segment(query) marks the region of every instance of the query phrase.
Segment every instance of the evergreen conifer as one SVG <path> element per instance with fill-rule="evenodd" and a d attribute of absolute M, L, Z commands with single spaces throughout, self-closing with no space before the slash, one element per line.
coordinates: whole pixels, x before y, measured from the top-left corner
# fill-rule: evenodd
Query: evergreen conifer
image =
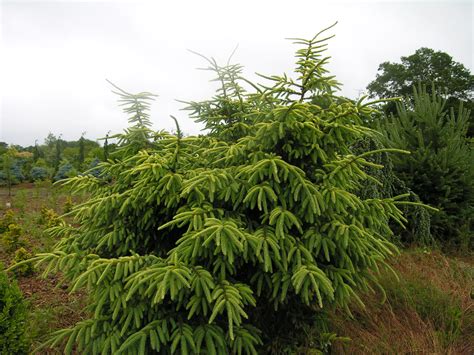
<path fill-rule="evenodd" d="M 462 241 L 468 244 L 472 243 L 472 228 L 471 224 L 474 205 L 474 155 L 467 136 L 469 125 L 470 112 L 464 108 L 461 103 L 456 115 L 453 108 L 446 109 L 446 100 L 441 97 L 433 86 L 430 94 L 424 86 L 414 87 L 413 104 L 397 103 L 397 114 L 382 122 L 380 130 L 384 135 L 383 141 L 385 146 L 411 151 L 410 156 L 393 156 L 393 167 L 395 172 L 404 183 L 408 187 L 418 195 L 423 202 L 440 210 L 431 214 L 431 233 L 435 239 L 444 243 L 458 244 Z"/>
<path fill-rule="evenodd" d="M 368 166 L 380 167 L 366 159 L 372 154 L 389 149 L 354 155 L 350 145 L 373 132 L 362 125 L 363 117 L 371 112 L 370 104 L 350 101 L 333 96 L 338 84 L 325 67 L 330 57 L 323 56 L 327 44 L 322 31 L 310 40 L 294 39 L 301 48 L 296 51 L 296 76 L 263 76 L 270 84 L 254 84 L 242 78 L 240 65 L 219 66 L 215 60 L 207 59 L 221 86 L 213 100 L 188 103 L 195 117 L 210 130 L 209 135 L 184 137 L 178 125 L 176 134 L 152 130 L 148 110 L 154 96 L 147 92 L 132 94 L 115 87 L 132 126 L 123 133 L 110 137 L 118 139 L 118 148 L 107 161 L 100 164 L 101 176 L 78 176 L 65 181 L 73 191 L 87 191 L 91 199 L 73 207 L 74 226 L 60 225 L 50 231 L 61 238 L 53 252 L 38 255 L 35 260 L 46 265 L 45 273 L 60 271 L 71 280 L 73 291 L 86 286 L 91 296 L 90 318 L 57 333 L 50 344 L 63 342 L 67 355 L 73 351 L 95 354 L 227 354 L 256 354 L 271 348 L 276 339 L 287 337 L 290 327 L 320 317 L 324 310 L 335 305 L 346 307 L 350 299 L 358 299 L 356 292 L 375 283 L 374 273 L 396 249 L 390 241 L 389 218 L 404 223 L 399 207 L 405 196 L 385 198 L 361 198 L 358 194 L 362 185 L 373 178 L 363 170 Z M 327 104 L 324 108 L 314 102 L 323 99 Z M 246 92 L 244 85 L 254 89 Z"/>

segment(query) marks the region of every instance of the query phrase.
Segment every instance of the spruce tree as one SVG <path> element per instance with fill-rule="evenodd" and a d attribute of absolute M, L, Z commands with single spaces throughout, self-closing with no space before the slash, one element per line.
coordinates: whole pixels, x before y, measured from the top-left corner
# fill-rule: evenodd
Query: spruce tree
<path fill-rule="evenodd" d="M 83 132 L 80 139 L 79 140 L 79 151 L 77 161 L 78 170 L 81 171 L 83 170 L 85 158 L 85 140 L 84 138 L 85 132 Z"/>
<path fill-rule="evenodd" d="M 361 124 L 363 117 L 372 111 L 369 104 L 341 99 L 333 96 L 338 84 L 325 68 L 329 58 L 323 56 L 328 38 L 321 38 L 323 31 L 310 40 L 294 39 L 297 44 L 295 76 L 263 76 L 270 84 L 254 84 L 241 78 L 241 66 L 235 65 L 219 66 L 214 59 L 207 59 L 222 86 L 210 101 L 188 103 L 195 117 L 211 131 L 208 135 L 184 137 L 178 125 L 176 134 L 152 130 L 148 110 L 155 96 L 147 92 L 132 94 L 115 87 L 132 126 L 122 134 L 115 135 L 119 148 L 108 161 L 101 163 L 101 176 L 78 176 L 65 181 L 72 190 L 89 192 L 89 200 L 73 208 L 74 224 L 54 227 L 50 231 L 61 239 L 52 252 L 38 255 L 35 260 L 46 266 L 45 273 L 60 271 L 71 281 L 72 291 L 86 287 L 91 297 L 89 318 L 57 333 L 50 344 L 64 343 L 66 354 L 76 351 L 95 354 L 227 354 L 255 354 L 272 349 L 275 341 L 289 336 L 288 331 L 293 325 L 316 319 L 327 309 L 336 305 L 346 307 L 350 299 L 358 299 L 356 291 L 369 288 L 375 280 L 374 273 L 396 249 L 390 242 L 389 218 L 403 223 L 404 219 L 398 207 L 404 197 L 362 199 L 357 193 L 362 185 L 373 178 L 363 171 L 365 166 L 375 166 L 366 159 L 373 151 L 355 156 L 350 148 L 352 143 L 373 132 Z M 314 103 L 317 97 L 329 103 L 325 109 Z"/>
<path fill-rule="evenodd" d="M 22 157 L 22 153 L 19 153 L 14 147 L 10 147 L 2 156 L 2 171 L 0 171 L 0 183 L 6 183 L 8 191 L 8 196 L 11 197 L 11 191 L 12 185 L 22 182 L 25 178 L 22 171 L 22 163 L 21 159 Z"/>
<path fill-rule="evenodd" d="M 36 163 L 41 157 L 41 153 L 36 139 L 35 142 L 33 153 L 33 162 Z"/>
<path fill-rule="evenodd" d="M 56 174 L 60 166 L 62 153 L 61 137 L 62 135 L 60 134 L 58 138 L 55 140 L 54 145 L 54 156 L 53 160 L 54 174 Z"/>
<path fill-rule="evenodd" d="M 415 203 L 406 205 L 401 208 L 401 209 L 407 221 L 404 225 L 400 225 L 392 221 L 390 225 L 395 235 L 395 241 L 399 244 L 416 244 L 422 246 L 433 246 L 435 241 L 431 233 L 431 216 L 429 210 L 434 213 L 439 211 L 423 204 L 419 196 L 398 176 L 398 172 L 395 170 L 393 158 L 398 156 L 382 151 L 381 152 L 370 156 L 368 160 L 373 163 L 375 167 L 366 167 L 365 171 L 377 180 L 372 181 L 368 181 L 364 184 L 359 192 L 359 196 L 364 199 L 371 198 L 386 198 L 407 193 L 407 200 Z M 367 136 L 355 143 L 352 148 L 355 154 L 360 154 L 374 150 L 379 150 L 385 147 L 386 142 L 382 135 L 375 136 Z M 382 165 L 382 170 L 378 167 Z"/>
<path fill-rule="evenodd" d="M 106 135 L 103 147 L 104 161 L 107 161 L 109 158 L 109 146 L 108 142 L 110 131 L 106 134 Z"/>
<path fill-rule="evenodd" d="M 434 87 L 428 92 L 426 87 L 420 86 L 414 89 L 413 104 L 397 103 L 397 114 L 382 122 L 380 131 L 384 133 L 383 137 L 384 145 L 391 147 L 411 151 L 411 155 L 401 157 L 396 155 L 392 157 L 394 170 L 401 180 L 420 197 L 423 202 L 440 210 L 432 213 L 431 224 L 431 232 L 434 238 L 443 243 L 457 244 L 461 242 L 460 237 L 466 245 L 471 243 L 472 226 L 470 225 L 474 208 L 474 155 L 467 136 L 470 114 L 469 110 L 464 109 L 461 103 L 456 115 L 453 108 L 447 108 L 445 99 L 440 96 Z"/>

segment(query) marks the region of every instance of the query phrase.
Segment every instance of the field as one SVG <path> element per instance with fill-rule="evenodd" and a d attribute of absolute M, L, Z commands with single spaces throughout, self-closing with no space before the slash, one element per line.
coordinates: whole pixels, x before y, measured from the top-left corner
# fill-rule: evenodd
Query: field
<path fill-rule="evenodd" d="M 331 331 L 352 340 L 339 339 L 333 342 L 332 353 L 362 354 L 371 353 L 419 353 L 442 354 L 470 354 L 474 352 L 474 311 L 473 292 L 474 260 L 472 256 L 446 255 L 437 250 L 423 249 L 413 247 L 402 251 L 391 263 L 398 276 L 388 271 L 382 271 L 379 279 L 386 292 L 386 302 L 380 291 L 360 295 L 365 308 L 355 303 L 351 306 L 352 317 L 337 309 L 330 312 Z M 60 275 L 41 278 L 37 269 L 33 275 L 18 277 L 18 282 L 25 297 L 28 301 L 30 313 L 28 331 L 33 350 L 46 340 L 51 332 L 72 325 L 86 316 L 85 309 L 87 298 L 85 291 L 70 293 L 67 284 L 61 283 Z M 22 228 L 20 244 L 32 254 L 51 250 L 56 241 L 44 231 L 46 222 L 41 220 L 42 209 L 54 210 L 59 216 L 73 204 L 79 203 L 85 196 L 70 196 L 66 191 L 47 183 L 18 185 L 13 188 L 11 199 L 5 187 L 0 190 L 0 217 L 5 215 L 7 202 L 11 203 L 15 221 Z M 7 265 L 11 264 L 15 253 L 7 250 L 3 242 L 0 251 L 0 261 Z M 303 353 L 311 353 L 311 333 L 308 333 L 308 348 L 301 349 Z M 37 353 L 61 353 L 61 349 L 43 350 Z"/>
<path fill-rule="evenodd" d="M 85 295 L 81 293 L 69 294 L 67 284 L 61 284 L 59 275 L 51 276 L 44 278 L 39 277 L 39 273 L 37 269 L 33 275 L 18 277 L 18 283 L 25 297 L 28 301 L 30 310 L 29 327 L 28 334 L 32 344 L 32 349 L 38 347 L 48 336 L 53 331 L 70 326 L 83 318 L 85 302 Z M 15 223 L 21 226 L 22 232 L 20 243 L 32 254 L 51 250 L 56 241 L 44 232 L 45 226 L 40 220 L 42 208 L 46 208 L 54 211 L 58 214 L 62 214 L 70 196 L 59 189 L 53 187 L 49 184 L 24 184 L 16 186 L 12 189 L 12 195 L 9 199 L 7 190 L 4 188 L 0 190 L 0 204 L 2 208 L 0 214 L 4 216 L 6 203 L 10 201 L 14 214 Z M 4 243 L 0 249 L 0 261 L 9 266 L 14 258 L 14 252 L 6 250 Z M 76 197 L 72 201 L 78 202 L 80 198 Z M 51 350 L 47 353 L 56 353 Z"/>

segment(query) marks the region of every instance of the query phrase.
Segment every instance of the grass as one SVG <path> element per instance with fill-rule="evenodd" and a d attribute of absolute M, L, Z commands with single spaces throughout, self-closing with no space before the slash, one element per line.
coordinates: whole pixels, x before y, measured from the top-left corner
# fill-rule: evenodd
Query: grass
<path fill-rule="evenodd" d="M 53 331 L 72 326 L 78 321 L 85 319 L 86 314 L 83 309 L 86 305 L 86 296 L 82 293 L 69 294 L 67 290 L 67 285 L 58 288 L 60 281 L 57 277 L 51 277 L 47 279 L 30 278 L 23 278 L 19 283 L 25 297 L 29 301 L 30 311 L 30 315 L 28 327 L 28 333 L 32 346 L 32 350 L 38 347 L 45 341 L 46 341 Z M 54 353 L 53 349 L 49 349 L 49 353 Z"/>
<path fill-rule="evenodd" d="M 352 341 L 334 345 L 333 352 L 339 354 L 404 354 L 408 353 L 451 354 L 474 354 L 474 311 L 472 295 L 473 287 L 473 260 L 461 260 L 443 255 L 439 252 L 415 249 L 405 251 L 393 261 L 392 265 L 398 275 L 398 280 L 391 272 L 384 272 L 379 276 L 379 280 L 386 293 L 387 301 L 382 303 L 383 296 L 380 292 L 363 294 L 361 298 L 365 304 L 364 308 L 354 304 L 351 308 L 354 318 L 340 311 L 333 312 L 331 316 L 332 331 L 350 337 Z"/>
<path fill-rule="evenodd" d="M 86 304 L 86 297 L 84 293 L 79 293 L 70 294 L 67 285 L 61 285 L 59 275 L 41 279 L 38 270 L 35 274 L 26 277 L 22 276 L 18 277 L 18 283 L 29 305 L 29 319 L 27 333 L 33 350 L 46 340 L 53 331 L 71 326 L 85 317 L 84 308 Z M 0 188 L 0 218 L 7 212 L 6 204 L 10 202 L 14 215 L 14 223 L 21 226 L 20 244 L 29 252 L 33 254 L 51 250 L 57 241 L 44 231 L 45 227 L 44 223 L 40 223 L 41 209 L 46 208 L 54 211 L 58 214 L 62 214 L 71 196 L 64 191 L 46 182 L 38 184 L 25 184 L 14 186 L 12 190 L 12 197 L 8 196 L 7 190 Z M 16 252 L 9 250 L 3 242 L 0 246 L 0 260 L 6 265 L 11 265 Z M 61 351 L 53 349 L 43 349 L 40 354 L 60 354 Z M 76 203 L 81 200 L 83 196 L 76 196 L 71 199 Z"/>

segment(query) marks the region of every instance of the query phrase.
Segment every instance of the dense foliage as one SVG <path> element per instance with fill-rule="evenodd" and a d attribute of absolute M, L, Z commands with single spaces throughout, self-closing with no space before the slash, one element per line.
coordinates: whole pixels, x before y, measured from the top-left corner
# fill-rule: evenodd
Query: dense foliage
<path fill-rule="evenodd" d="M 388 241 L 392 233 L 388 225 L 390 218 L 402 223 L 404 219 L 398 207 L 404 198 L 362 198 L 359 194 L 362 185 L 373 178 L 363 171 L 366 166 L 378 167 L 365 158 L 379 151 L 354 155 L 351 149 L 353 143 L 373 133 L 361 124 L 364 116 L 371 113 L 370 105 L 333 96 L 337 83 L 325 70 L 328 58 L 323 56 L 326 44 L 320 33 L 310 40 L 294 39 L 302 48 L 296 51 L 295 80 L 288 75 L 265 77 L 271 84 L 256 85 L 241 78 L 241 66 L 235 65 L 219 66 L 212 58 L 207 61 L 222 86 L 210 101 L 188 103 L 195 117 L 210 130 L 210 135 L 184 138 L 177 124 L 177 134 L 151 130 L 148 109 L 153 96 L 149 93 L 131 94 L 115 87 L 133 126 L 117 136 L 120 148 L 101 167 L 99 178 L 90 175 L 71 178 L 65 183 L 75 191 L 88 191 L 90 199 L 72 210 L 76 226 L 62 225 L 50 229 L 52 233 L 62 238 L 53 252 L 38 255 L 35 260 L 48 266 L 45 272 L 60 271 L 71 280 L 72 290 L 86 286 L 91 296 L 90 318 L 57 333 L 52 344 L 65 343 L 65 352 L 132 354 L 170 353 L 235 354 L 275 350 L 281 344 L 299 346 L 301 326 L 309 322 L 324 323 L 324 310 L 335 305 L 346 307 L 359 288 L 366 289 L 375 281 L 373 273 L 396 248 Z M 321 101 L 328 103 L 324 108 L 314 102 Z M 245 91 L 243 85 L 254 88 L 253 92 Z"/>
<path fill-rule="evenodd" d="M 48 178 L 50 175 L 47 169 L 43 167 L 39 166 L 36 166 L 32 168 L 30 172 L 31 178 L 34 181 L 40 181 L 48 179 Z"/>
<path fill-rule="evenodd" d="M 77 171 L 74 168 L 72 164 L 66 161 L 58 167 L 57 172 L 54 177 L 53 179 L 56 181 L 68 178 L 77 175 Z"/>
<path fill-rule="evenodd" d="M 0 262 L 0 354 L 27 354 L 29 347 L 25 334 L 27 317 L 27 309 L 20 290 L 16 284 L 9 281 L 7 276 L 3 269 L 3 266 Z"/>
<path fill-rule="evenodd" d="M 366 172 L 377 180 L 367 181 L 360 189 L 359 194 L 363 199 L 374 198 L 386 198 L 403 194 L 407 194 L 407 200 L 415 203 L 405 205 L 400 208 L 407 221 L 403 226 L 393 221 L 390 224 L 392 230 L 398 243 L 403 245 L 414 244 L 425 246 L 432 246 L 435 242 L 431 233 L 431 218 L 429 210 L 429 206 L 421 204 L 421 199 L 407 183 L 398 177 L 398 173 L 395 169 L 393 159 L 400 162 L 400 156 L 391 154 L 381 149 L 388 145 L 383 136 L 378 135 L 365 137 L 354 144 L 352 148 L 355 154 L 362 154 L 367 151 L 382 150 L 379 153 L 371 155 L 368 160 L 374 164 L 374 167 L 370 166 L 365 168 Z M 405 154 L 404 158 L 408 158 Z"/>
<path fill-rule="evenodd" d="M 7 148 L 0 158 L 0 161 L 2 166 L 2 170 L 0 172 L 0 185 L 6 185 L 9 190 L 9 196 L 11 192 L 11 185 L 24 181 L 24 176 L 22 170 L 22 165 L 24 165 L 24 159 L 28 157 L 28 153 L 20 153 L 13 148 Z"/>
<path fill-rule="evenodd" d="M 456 114 L 461 101 L 465 107 L 471 110 L 468 136 L 474 136 L 474 107 L 473 103 L 474 95 L 474 75 L 461 63 L 457 62 L 447 53 L 427 48 L 420 48 L 414 54 L 401 57 L 401 63 L 384 62 L 380 64 L 376 78 L 367 87 L 370 96 L 382 98 L 403 97 L 408 104 L 413 103 L 413 86 L 421 85 L 426 87 L 428 92 L 432 93 L 430 89 L 436 87 L 438 92 L 446 99 L 446 108 L 453 108 Z M 390 114 L 397 112 L 395 102 L 390 102 L 384 105 L 384 111 Z"/>
<path fill-rule="evenodd" d="M 394 169 L 400 179 L 421 198 L 423 202 L 441 210 L 432 214 L 431 227 L 431 234 L 438 240 L 444 242 L 454 241 L 459 242 L 462 238 L 465 243 L 469 243 L 471 227 L 470 222 L 473 213 L 474 201 L 474 156 L 466 135 L 468 128 L 469 111 L 461 107 L 456 116 L 453 110 L 446 109 L 446 101 L 437 95 L 433 88 L 431 95 L 425 88 L 414 89 L 414 105 L 409 105 L 401 103 L 397 104 L 397 115 L 382 123 L 380 131 L 385 135 L 385 144 L 391 147 L 407 150 L 413 153 L 409 156 L 392 156 Z"/>
<path fill-rule="evenodd" d="M 412 86 L 421 85 L 427 86 L 427 90 L 430 91 L 432 83 L 437 88 L 447 95 L 460 99 L 464 101 L 472 100 L 474 93 L 474 77 L 466 67 L 461 63 L 455 62 L 449 54 L 428 48 L 420 48 L 412 55 L 401 57 L 401 63 L 383 62 L 379 67 L 376 79 L 369 84 L 367 88 L 372 97 L 392 97 L 399 96 L 404 97 L 412 95 Z"/>

